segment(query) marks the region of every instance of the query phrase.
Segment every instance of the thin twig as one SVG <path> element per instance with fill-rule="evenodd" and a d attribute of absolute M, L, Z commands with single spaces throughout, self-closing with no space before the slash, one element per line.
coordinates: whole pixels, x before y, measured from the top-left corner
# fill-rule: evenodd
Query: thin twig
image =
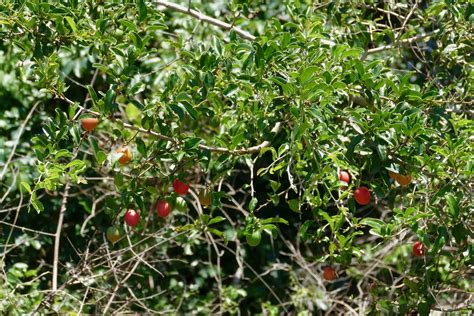
<path fill-rule="evenodd" d="M 387 45 L 367 50 L 365 54 L 363 55 L 367 55 L 380 52 L 386 50 L 392 49 L 397 47 L 400 45 L 408 45 L 421 40 L 435 35 L 439 33 L 441 31 L 439 29 L 423 34 L 422 34 L 406 39 Z"/>
<path fill-rule="evenodd" d="M 241 29 L 233 25 L 219 20 L 206 15 L 198 11 L 181 5 L 166 1 L 160 0 L 156 0 L 155 3 L 162 6 L 194 17 L 201 21 L 206 22 L 219 27 L 226 30 L 233 30 L 241 37 L 245 39 L 253 41 L 257 38 L 248 32 Z"/>
<path fill-rule="evenodd" d="M 271 143 L 271 141 L 264 141 L 258 145 L 253 146 L 246 148 L 234 149 L 234 150 L 223 147 L 215 147 L 202 144 L 198 145 L 199 149 L 208 150 L 212 152 L 229 153 L 229 154 L 240 155 L 249 154 L 258 152 L 262 149 L 269 146 Z M 141 133 L 150 135 L 166 141 L 170 142 L 178 145 L 179 141 L 169 136 L 163 135 L 157 132 L 139 127 L 133 125 L 125 122 L 119 119 L 114 120 L 121 123 L 123 127 L 130 129 L 135 130 Z M 273 134 L 277 134 L 280 130 L 282 125 L 281 122 L 277 122 L 271 131 Z M 87 112 L 98 116 L 101 114 L 95 111 L 89 110 L 81 106 L 78 107 Z M 63 99 L 68 102 L 73 102 L 69 100 Z"/>
<path fill-rule="evenodd" d="M 409 13 L 404 20 L 400 30 L 399 30 L 396 38 L 396 42 L 399 42 L 401 36 L 404 29 L 410 18 L 411 17 L 418 6 L 418 1 L 416 1 Z"/>
<path fill-rule="evenodd" d="M 27 124 L 31 118 L 33 114 L 40 102 L 39 101 L 35 103 L 31 109 L 22 125 L 21 125 L 16 139 L 9 157 L 8 158 L 0 175 L 0 180 L 3 180 L 3 178 L 8 167 L 8 166 L 12 159 L 15 153 L 21 137 L 25 129 Z"/>

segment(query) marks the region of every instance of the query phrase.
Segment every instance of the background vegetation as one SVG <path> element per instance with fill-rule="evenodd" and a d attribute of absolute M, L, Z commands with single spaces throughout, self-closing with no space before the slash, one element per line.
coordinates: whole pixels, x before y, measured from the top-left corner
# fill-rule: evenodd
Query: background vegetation
<path fill-rule="evenodd" d="M 87 1 L 5 0 L 0 6 L 0 313 L 13 315 L 31 312 L 202 314 L 355 314 L 455 312 L 472 312 L 473 218 L 473 62 L 474 6 L 468 1 L 181 1 Z M 358 186 L 367 186 L 373 195 L 365 207 L 355 203 L 353 193 Z M 155 206 L 158 199 L 168 199 L 175 207 L 165 220 L 156 215 Z M 173 192 L 172 183 L 177 177 L 191 185 L 191 191 L 181 199 Z M 119 164 L 116 148 L 125 145 L 130 148 L 134 158 L 126 165 Z M 139 211 L 140 224 L 132 229 L 123 220 L 127 208 Z M 90 134 L 82 129 L 79 121 L 86 117 L 98 117 L 101 123 Z M 115 245 L 107 241 L 105 231 L 112 226 L 119 228 L 122 237 Z M 389 176 L 389 171 L 413 177 L 411 183 L 403 187 Z M 197 195 L 206 188 L 212 192 L 212 206 L 202 206 Z M 323 267 L 333 267 L 338 277 L 333 281 L 323 280 Z M 418 258 L 411 252 L 415 241 L 423 242 L 426 252 Z M 337 178 L 340 169 L 349 171 L 353 180 L 347 186 Z M 261 233 L 261 243 L 252 248 L 246 240 Z"/>

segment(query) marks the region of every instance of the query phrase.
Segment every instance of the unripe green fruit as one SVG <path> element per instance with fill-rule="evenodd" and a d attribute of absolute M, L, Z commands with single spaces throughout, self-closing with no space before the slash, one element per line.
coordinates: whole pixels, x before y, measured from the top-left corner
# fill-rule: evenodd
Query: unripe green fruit
<path fill-rule="evenodd" d="M 255 247 L 259 245 L 261 240 L 261 231 L 254 231 L 252 234 L 248 235 L 246 235 L 246 239 L 249 245 L 253 247 Z"/>
<path fill-rule="evenodd" d="M 109 241 L 113 243 L 116 243 L 120 238 L 120 232 L 117 227 L 112 226 L 107 229 L 106 236 Z"/>
<path fill-rule="evenodd" d="M 175 209 L 182 212 L 186 211 L 188 208 L 188 206 L 184 198 L 180 197 L 177 197 L 174 204 Z"/>

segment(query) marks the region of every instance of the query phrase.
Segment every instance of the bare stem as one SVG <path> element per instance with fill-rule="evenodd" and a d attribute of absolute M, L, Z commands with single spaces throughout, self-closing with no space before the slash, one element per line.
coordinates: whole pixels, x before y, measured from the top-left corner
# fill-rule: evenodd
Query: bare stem
<path fill-rule="evenodd" d="M 254 153 L 258 152 L 263 148 L 268 147 L 271 143 L 271 141 L 264 141 L 258 145 L 246 148 L 234 149 L 234 150 L 223 147 L 217 147 L 201 144 L 198 146 L 200 149 L 207 150 L 214 152 L 228 153 L 236 155 L 241 155 Z M 114 119 L 118 122 L 121 123 L 123 127 L 130 129 L 159 138 L 159 139 L 171 142 L 175 144 L 179 143 L 179 140 L 168 136 L 163 135 L 154 131 L 135 126 L 131 124 L 124 122 L 119 119 Z M 282 122 L 277 122 L 271 131 L 274 134 L 278 133 L 281 128 Z M 80 106 L 79 106 L 83 111 L 99 116 L 101 113 L 93 111 Z M 63 99 L 68 102 L 73 102 L 69 100 Z"/>
<path fill-rule="evenodd" d="M 441 31 L 438 29 L 427 33 L 418 35 L 410 38 L 395 42 L 392 44 L 387 45 L 374 48 L 366 51 L 365 55 L 367 55 L 380 52 L 386 50 L 392 49 L 397 47 L 401 45 L 408 45 L 437 34 Z"/>
<path fill-rule="evenodd" d="M 9 157 L 8 158 L 0 175 L 0 180 L 2 180 L 4 176 L 8 166 L 12 159 L 16 151 L 17 146 L 19 143 L 21 136 L 23 133 L 27 124 L 31 118 L 33 114 L 40 102 L 38 100 L 33 106 L 27 116 L 25 120 L 21 126 L 16 139 L 13 147 Z"/>
<path fill-rule="evenodd" d="M 53 266 L 52 287 L 52 291 L 55 292 L 57 291 L 58 264 L 59 264 L 59 255 L 60 239 L 62 228 L 64 216 L 66 209 L 67 202 L 69 194 L 70 182 L 68 181 L 65 185 L 59 215 L 55 237 L 54 251 Z"/>

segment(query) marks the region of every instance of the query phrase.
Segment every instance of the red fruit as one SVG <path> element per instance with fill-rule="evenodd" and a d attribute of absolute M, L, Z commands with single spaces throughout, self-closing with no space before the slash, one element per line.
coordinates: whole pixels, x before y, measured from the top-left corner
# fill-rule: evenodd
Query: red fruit
<path fill-rule="evenodd" d="M 371 194 L 369 189 L 366 187 L 362 186 L 362 187 L 357 188 L 354 193 L 354 197 L 357 203 L 361 205 L 365 205 L 369 204 L 371 198 Z"/>
<path fill-rule="evenodd" d="M 419 257 L 424 255 L 424 246 L 422 242 L 418 241 L 414 243 L 413 248 L 413 253 L 414 255 Z"/>
<path fill-rule="evenodd" d="M 331 267 L 325 267 L 323 270 L 323 276 L 325 280 L 330 281 L 334 280 L 336 277 L 335 270 Z"/>
<path fill-rule="evenodd" d="M 339 176 L 339 180 L 347 183 L 348 184 L 350 183 L 350 179 L 351 179 L 350 175 L 347 171 L 341 170 L 340 169 L 338 176 Z"/>
<path fill-rule="evenodd" d="M 165 217 L 171 212 L 171 206 L 168 202 L 164 200 L 159 200 L 156 206 L 156 210 L 159 216 L 164 218 Z"/>
<path fill-rule="evenodd" d="M 139 220 L 139 213 L 134 210 L 130 209 L 125 213 L 125 220 L 126 224 L 132 227 L 136 226 L 138 224 Z"/>
<path fill-rule="evenodd" d="M 173 183 L 173 186 L 176 193 L 180 195 L 184 195 L 188 192 L 189 188 L 189 186 L 178 179 L 175 179 Z"/>

